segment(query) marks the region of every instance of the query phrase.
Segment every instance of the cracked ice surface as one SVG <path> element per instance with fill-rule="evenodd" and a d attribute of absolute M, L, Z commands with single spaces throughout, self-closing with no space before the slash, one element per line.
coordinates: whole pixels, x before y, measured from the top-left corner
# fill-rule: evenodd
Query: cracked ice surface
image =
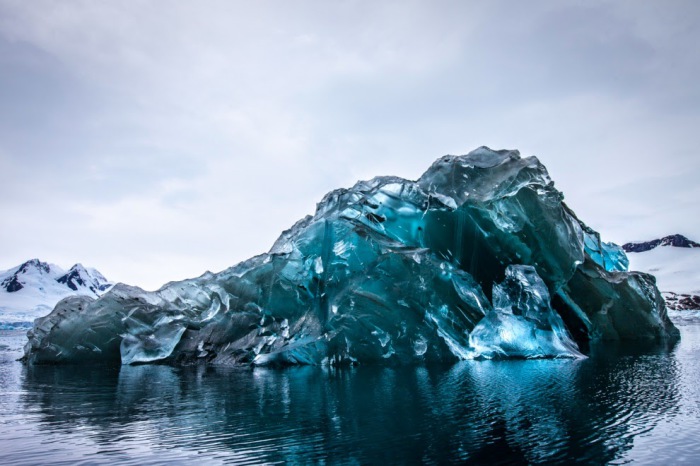
<path fill-rule="evenodd" d="M 305 217 L 280 236 L 270 251 L 223 271 L 168 284 L 154 293 L 119 284 L 99 299 L 71 298 L 61 301 L 51 314 L 36 321 L 24 353 L 28 363 L 115 362 L 125 364 L 150 362 L 232 364 L 332 364 L 366 362 L 404 363 L 486 357 L 580 357 L 579 344 L 592 340 L 676 337 L 677 331 L 670 322 L 652 276 L 626 271 L 626 258 L 617 246 L 601 242 L 599 235 L 577 219 L 551 181 L 544 166 L 534 157 L 521 158 L 517 151 L 495 151 L 482 147 L 467 155 L 440 157 L 417 182 L 394 177 L 379 177 L 328 193 L 318 205 L 315 215 Z"/>

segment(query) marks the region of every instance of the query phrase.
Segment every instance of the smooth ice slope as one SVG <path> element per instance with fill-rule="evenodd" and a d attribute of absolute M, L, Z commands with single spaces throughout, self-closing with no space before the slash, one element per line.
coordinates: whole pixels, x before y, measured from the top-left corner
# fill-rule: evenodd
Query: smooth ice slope
<path fill-rule="evenodd" d="M 318 205 L 316 215 L 304 218 L 282 234 L 270 251 L 221 272 L 167 285 L 153 293 L 119 284 L 99 299 L 66 299 L 49 316 L 36 322 L 25 351 L 29 363 L 119 362 L 123 364 L 159 361 L 178 363 L 201 361 L 217 364 L 295 364 L 439 361 L 479 357 L 579 357 L 578 344 L 591 340 L 676 337 L 677 331 L 667 318 L 663 301 L 650 275 L 625 272 L 626 257 L 616 246 L 601 242 L 598 234 L 581 223 L 563 202 L 543 166 L 535 157 L 521 158 L 517 151 L 495 151 L 482 147 L 466 156 L 442 156 L 416 182 L 394 177 L 380 177 L 328 193 Z"/>

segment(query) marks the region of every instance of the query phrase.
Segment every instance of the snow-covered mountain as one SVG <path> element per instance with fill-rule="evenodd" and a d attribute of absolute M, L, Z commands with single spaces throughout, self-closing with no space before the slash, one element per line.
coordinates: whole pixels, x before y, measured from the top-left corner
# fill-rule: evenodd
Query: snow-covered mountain
<path fill-rule="evenodd" d="M 650 273 L 656 277 L 658 287 L 663 294 L 670 309 L 679 310 L 700 309 L 700 244 L 690 240 L 682 235 L 672 235 L 663 238 L 644 242 L 627 243 L 622 247 L 626 251 L 630 262 L 630 270 L 636 270 Z"/>
<path fill-rule="evenodd" d="M 42 262 L 37 259 L 32 259 L 16 267 L 0 272 L 0 326 L 31 322 L 36 318 L 48 314 L 60 300 L 68 296 L 77 295 L 84 295 L 96 297 L 108 290 L 112 285 L 101 273 L 94 269 L 85 267 L 81 264 L 75 264 L 67 271 L 56 265 Z"/>
<path fill-rule="evenodd" d="M 669 246 L 683 248 L 700 248 L 700 243 L 695 242 L 690 240 L 684 236 L 679 234 L 671 235 L 662 238 L 649 241 L 635 242 L 626 243 L 622 246 L 625 252 L 645 252 L 656 248 L 659 246 Z"/>

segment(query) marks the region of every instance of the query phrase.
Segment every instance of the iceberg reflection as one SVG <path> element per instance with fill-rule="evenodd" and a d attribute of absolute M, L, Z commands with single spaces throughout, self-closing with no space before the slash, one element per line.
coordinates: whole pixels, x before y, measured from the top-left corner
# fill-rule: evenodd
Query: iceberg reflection
<path fill-rule="evenodd" d="M 660 417 L 674 417 L 679 410 L 679 370 L 673 353 L 663 346 L 636 350 L 628 345 L 618 351 L 607 345 L 605 354 L 592 349 L 590 358 L 575 360 L 465 361 L 451 366 L 325 368 L 306 366 L 283 369 L 199 366 L 175 367 L 160 365 L 125 366 L 115 369 L 33 366 L 23 368 L 23 410 L 31 413 L 45 440 L 49 436 L 54 459 L 87 458 L 114 461 L 140 463 L 187 460 L 194 457 L 212 462 L 276 462 L 389 463 L 463 461 L 492 464 L 517 462 L 550 463 L 575 458 L 594 463 L 608 463 L 624 458 L 636 437 L 654 428 Z M 12 447 L 9 458 L 42 448 L 28 440 Z"/>

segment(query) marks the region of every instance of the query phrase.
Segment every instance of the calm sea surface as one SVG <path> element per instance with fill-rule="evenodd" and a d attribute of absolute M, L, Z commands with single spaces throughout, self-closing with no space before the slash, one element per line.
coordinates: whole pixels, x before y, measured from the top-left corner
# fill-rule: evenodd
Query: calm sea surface
<path fill-rule="evenodd" d="M 141 464 L 298 463 L 354 464 L 451 463 L 497 464 L 502 463 L 581 463 L 700 464 L 700 319 L 677 321 L 683 338 L 675 347 L 611 348 L 583 360 L 511 361 L 504 362 L 472 361 L 437 367 L 360 367 L 340 369 L 300 367 L 286 369 L 143 366 L 106 369 L 91 367 L 25 367 L 16 361 L 25 342 L 24 332 L 0 331 L 0 464 Z"/>

